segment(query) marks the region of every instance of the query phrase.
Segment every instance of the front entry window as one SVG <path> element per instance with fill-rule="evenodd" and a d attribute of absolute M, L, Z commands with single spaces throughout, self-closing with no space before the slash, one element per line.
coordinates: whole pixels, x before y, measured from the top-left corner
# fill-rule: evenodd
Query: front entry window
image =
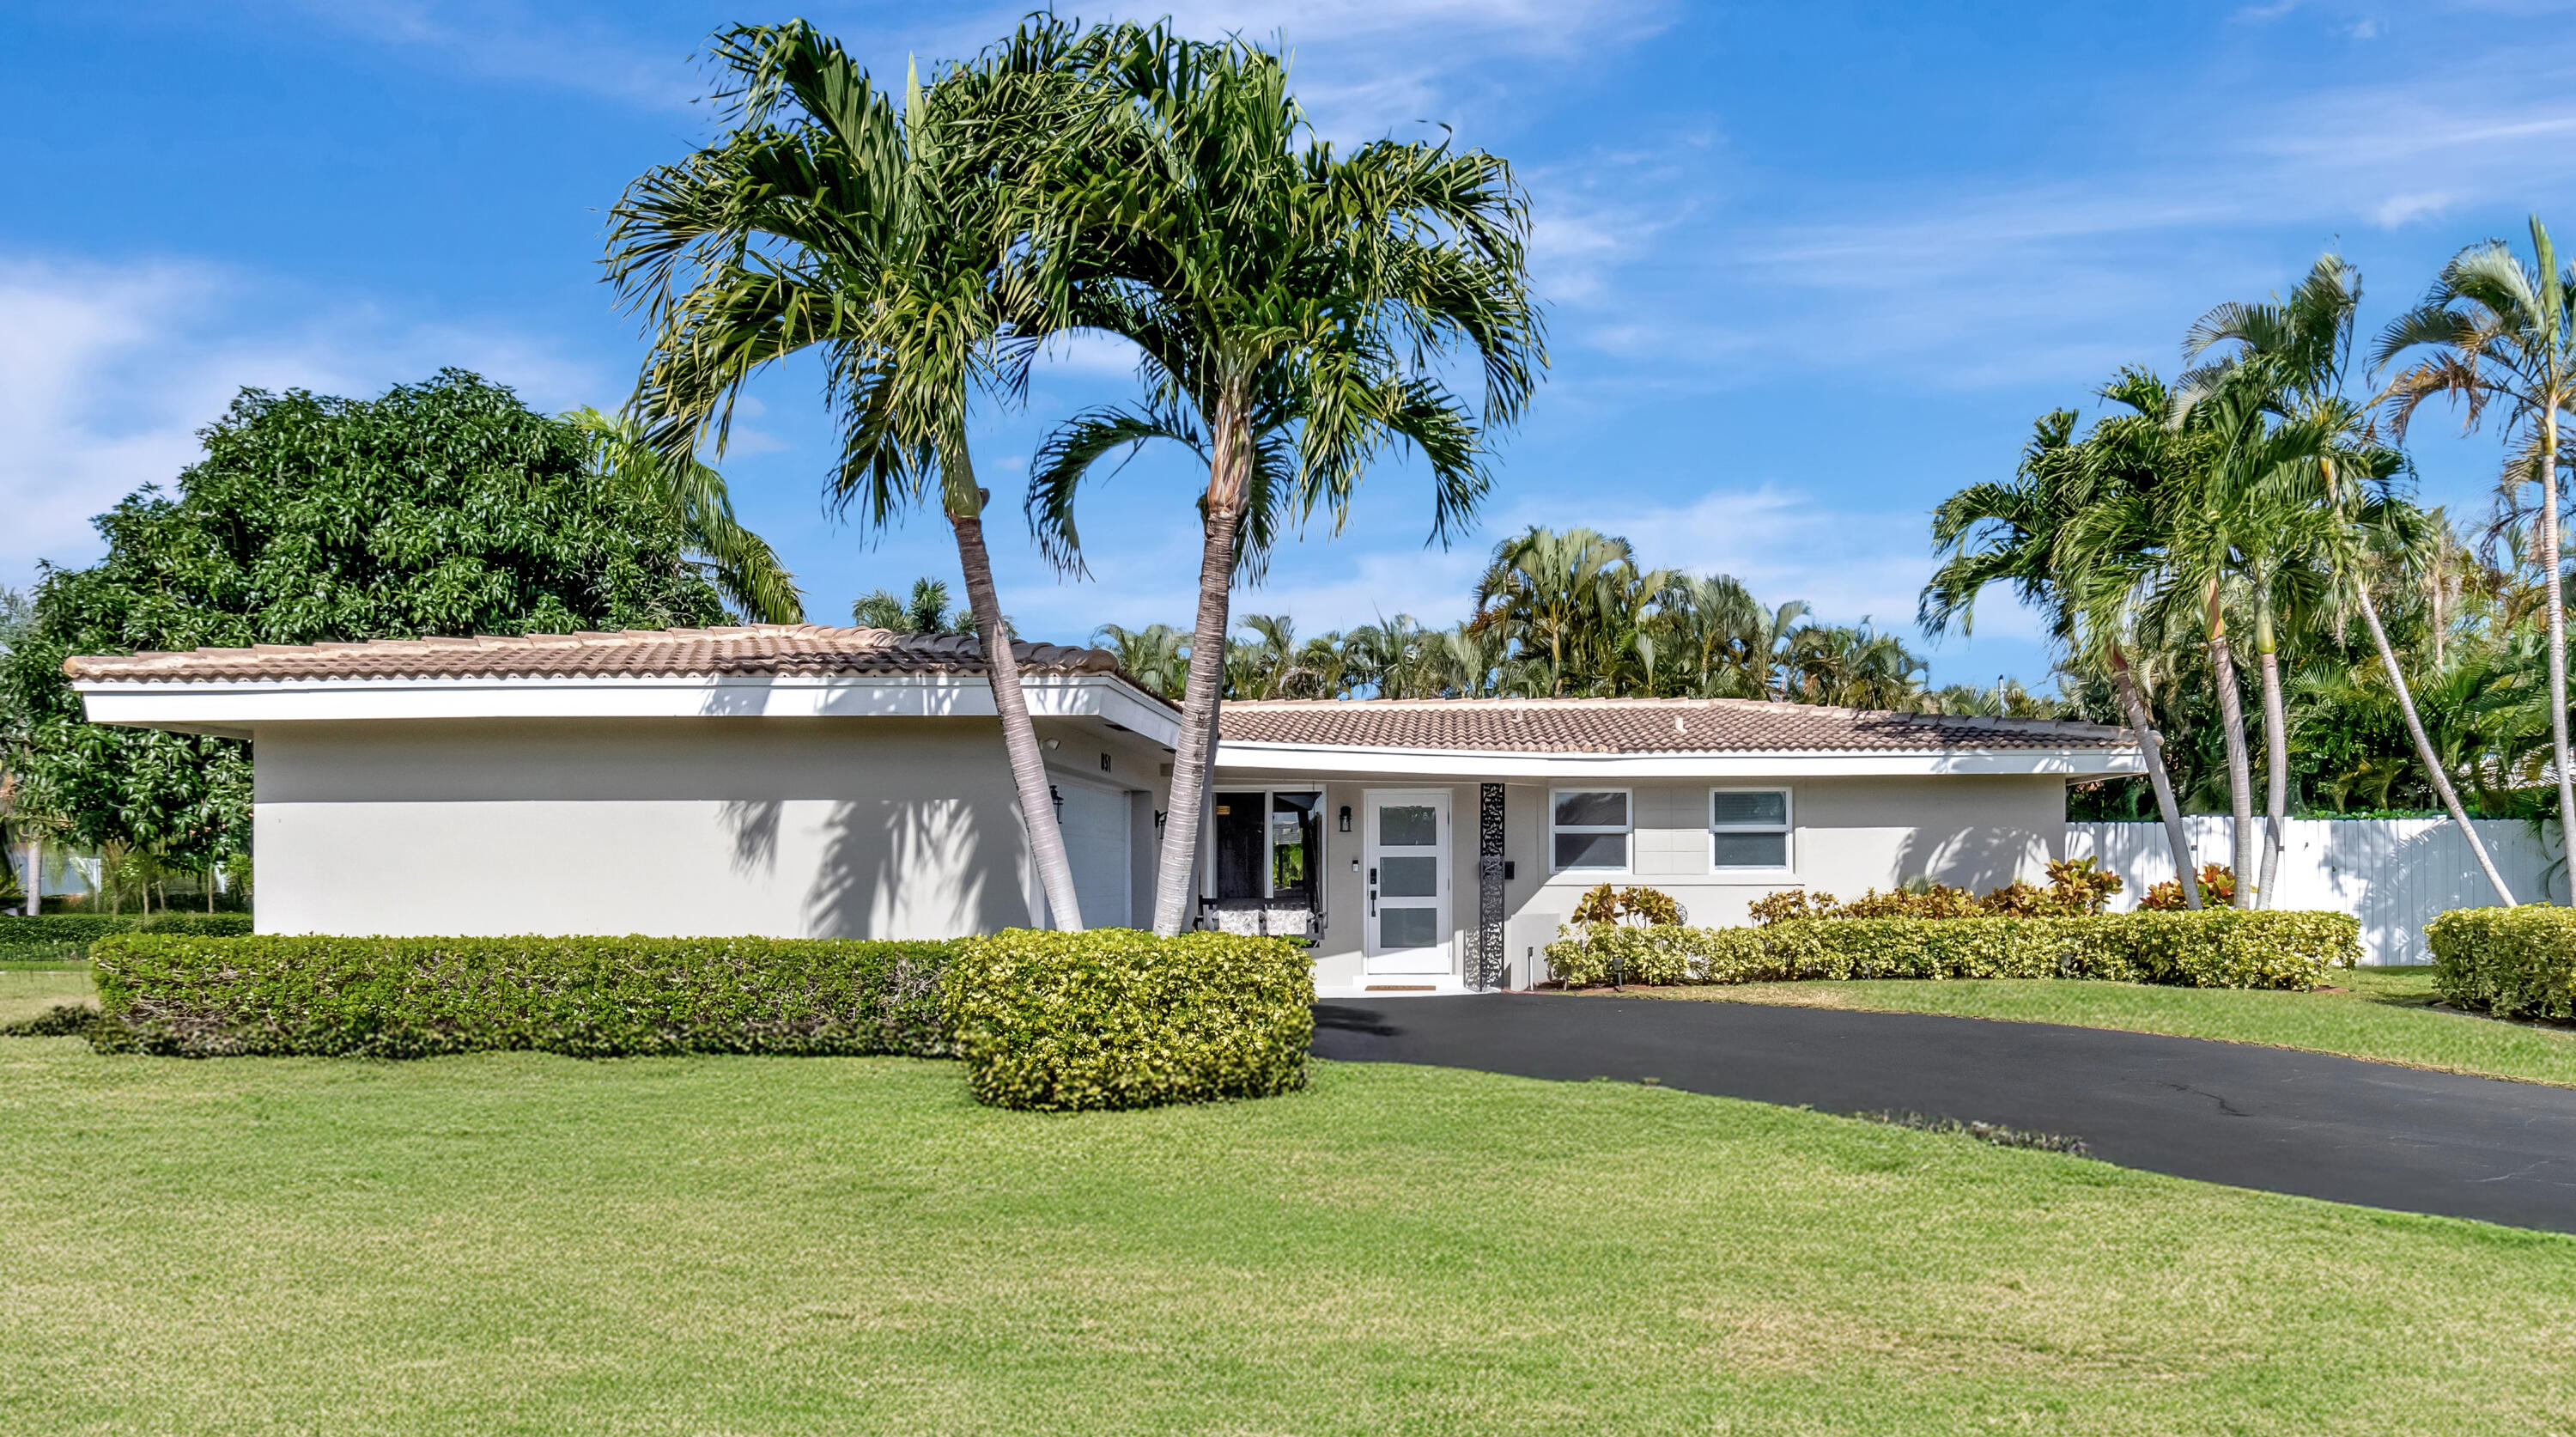
<path fill-rule="evenodd" d="M 1315 792 L 1281 792 L 1269 794 L 1269 864 L 1272 899 L 1313 904 L 1320 866 L 1322 794 Z"/>
<path fill-rule="evenodd" d="M 1214 896 L 1220 900 L 1266 898 L 1263 886 L 1265 859 L 1264 793 L 1220 792 L 1214 804 Z"/>
<path fill-rule="evenodd" d="M 1314 791 L 1223 790 L 1214 795 L 1210 896 L 1217 900 L 1257 900 L 1315 908 L 1322 847 L 1322 793 Z"/>

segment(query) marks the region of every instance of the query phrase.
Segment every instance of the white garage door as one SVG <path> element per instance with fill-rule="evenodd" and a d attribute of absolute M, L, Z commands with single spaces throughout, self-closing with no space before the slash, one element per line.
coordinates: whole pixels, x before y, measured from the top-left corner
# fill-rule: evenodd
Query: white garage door
<path fill-rule="evenodd" d="M 1130 804 L 1127 795 L 1062 782 L 1056 786 L 1063 797 L 1060 822 L 1085 927 L 1123 927 L 1130 923 Z"/>

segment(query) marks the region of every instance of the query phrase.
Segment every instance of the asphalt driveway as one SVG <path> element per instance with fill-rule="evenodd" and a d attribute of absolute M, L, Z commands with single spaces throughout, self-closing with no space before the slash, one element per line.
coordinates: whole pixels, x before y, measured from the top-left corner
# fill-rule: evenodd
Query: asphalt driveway
<path fill-rule="evenodd" d="M 2373 1206 L 2576 1232 L 2576 1090 L 2445 1074 L 2283 1049 L 2094 1029 L 1947 1017 L 1637 998 L 1494 995 L 1317 1003 L 1314 1053 L 1325 1058 L 1459 1067 L 1539 1078 L 1645 1080 L 1692 1091 L 1842 1113 L 1895 1109 L 2082 1138 L 2097 1158 L 2195 1179 Z"/>

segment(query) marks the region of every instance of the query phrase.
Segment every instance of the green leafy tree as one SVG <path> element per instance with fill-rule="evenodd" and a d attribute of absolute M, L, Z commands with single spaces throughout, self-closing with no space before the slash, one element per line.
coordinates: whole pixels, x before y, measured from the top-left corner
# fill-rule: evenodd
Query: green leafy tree
<path fill-rule="evenodd" d="M 684 534 L 689 547 L 729 605 L 746 619 L 773 624 L 801 624 L 804 620 L 800 591 L 769 542 L 739 522 L 725 481 L 714 469 L 693 457 L 675 464 L 649 444 L 641 427 L 630 417 L 584 408 L 565 416 L 591 440 L 595 470 L 603 481 L 620 489 L 629 503 L 656 509 Z"/>
<path fill-rule="evenodd" d="M 430 381 L 365 400 L 246 390 L 203 436 L 205 457 L 178 475 L 175 495 L 147 486 L 95 521 L 109 552 L 86 570 L 44 569 L 27 632 L 0 667 L 0 693 L 23 726 L 19 802 L 58 821 L 68 842 L 91 847 L 124 846 L 194 870 L 247 851 L 250 800 L 248 744 L 222 738 L 90 725 L 60 668 L 66 656 L 245 645 L 705 625 L 725 618 L 720 598 L 689 558 L 689 540 L 666 511 L 597 480 L 584 432 L 526 407 L 507 389 L 450 369 Z"/>

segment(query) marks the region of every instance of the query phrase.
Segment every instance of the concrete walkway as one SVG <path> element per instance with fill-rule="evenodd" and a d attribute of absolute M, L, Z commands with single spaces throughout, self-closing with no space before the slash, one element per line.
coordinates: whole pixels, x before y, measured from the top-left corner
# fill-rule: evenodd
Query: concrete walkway
<path fill-rule="evenodd" d="M 1931 1016 L 1654 999 L 1500 994 L 1316 1005 L 1315 1054 L 1332 1059 L 1421 1063 L 1553 1079 L 1654 1079 L 1670 1087 L 1844 1114 L 1893 1109 L 2081 1138 L 2099 1159 L 2178 1176 L 2365 1205 L 2576 1232 L 2576 1089 L 2504 1082 L 2264 1047 L 2083 1028 Z"/>

